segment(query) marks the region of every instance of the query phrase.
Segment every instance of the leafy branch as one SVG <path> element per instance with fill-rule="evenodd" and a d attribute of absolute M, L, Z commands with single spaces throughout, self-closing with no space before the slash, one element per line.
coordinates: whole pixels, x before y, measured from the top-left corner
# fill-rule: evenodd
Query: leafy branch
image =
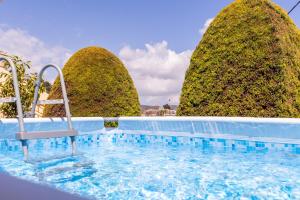
<path fill-rule="evenodd" d="M 37 73 L 30 73 L 29 70 L 31 67 L 31 61 L 23 61 L 19 56 L 11 55 L 7 55 L 6 53 L 0 52 L 0 55 L 5 56 L 11 59 L 14 64 L 15 64 L 18 77 L 18 81 L 21 99 L 22 107 L 24 113 L 28 112 L 31 108 L 31 104 L 33 100 L 35 83 L 37 79 Z M 5 69 L 0 71 L 0 98 L 9 97 L 14 97 L 15 93 L 13 85 L 13 80 L 11 71 L 11 67 L 8 62 L 3 61 L 3 68 Z M 5 103 L 0 105 L 0 112 L 6 117 L 16 117 L 17 113 L 16 103 Z M 40 89 L 39 94 L 45 91 L 45 87 L 43 82 Z"/>

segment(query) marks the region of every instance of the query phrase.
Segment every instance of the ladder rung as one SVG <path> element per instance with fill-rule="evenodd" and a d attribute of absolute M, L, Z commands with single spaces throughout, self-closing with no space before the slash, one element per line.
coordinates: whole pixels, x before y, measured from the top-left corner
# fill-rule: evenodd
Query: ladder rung
<path fill-rule="evenodd" d="M 6 103 L 15 102 L 16 100 L 16 98 L 14 97 L 6 97 L 4 98 L 0 98 L 0 103 Z"/>
<path fill-rule="evenodd" d="M 52 100 L 40 100 L 37 102 L 37 106 L 38 105 L 44 104 L 42 105 L 49 104 L 64 104 L 64 103 L 63 99 L 54 99 Z"/>
<path fill-rule="evenodd" d="M 40 139 L 53 138 L 57 138 L 71 136 L 77 136 L 78 134 L 78 132 L 77 131 L 73 129 L 74 130 L 60 130 L 54 131 L 56 130 L 50 131 L 46 131 L 28 132 L 18 133 L 16 134 L 16 138 L 19 140 L 23 140 Z"/>

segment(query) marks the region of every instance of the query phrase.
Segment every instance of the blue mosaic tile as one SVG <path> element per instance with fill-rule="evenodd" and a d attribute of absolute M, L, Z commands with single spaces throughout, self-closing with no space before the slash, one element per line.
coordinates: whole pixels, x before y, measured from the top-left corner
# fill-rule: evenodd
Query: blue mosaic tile
<path fill-rule="evenodd" d="M 219 138 L 220 139 L 210 138 L 193 137 L 161 136 L 156 135 L 134 134 L 125 134 L 104 134 L 82 135 L 76 137 L 76 142 L 80 145 L 91 145 L 98 144 L 102 142 L 109 142 L 116 143 L 120 142 L 142 144 L 157 144 L 171 146 L 189 146 L 205 148 L 229 148 L 235 150 L 242 149 L 248 151 L 285 151 L 300 154 L 300 145 L 296 144 L 284 144 L 264 142 L 253 141 L 239 140 L 231 140 Z M 70 138 L 52 138 L 47 140 L 43 139 L 35 140 L 28 141 L 29 147 L 40 148 L 53 148 L 62 147 L 66 145 L 71 143 Z M 0 139 L 0 151 L 17 151 L 21 149 L 21 145 L 19 141 L 11 139 Z"/>
<path fill-rule="evenodd" d="M 256 142 L 256 147 L 265 147 L 265 143 L 261 142 Z"/>
<path fill-rule="evenodd" d="M 190 138 L 186 137 L 164 136 L 159 136 L 143 135 L 143 143 L 145 140 L 147 144 L 161 143 L 160 144 L 175 146 L 182 145 L 189 145 L 197 147 L 205 147 L 203 148 L 212 147 L 223 148 L 240 149 L 244 149 L 250 151 L 261 151 L 276 150 L 280 150 L 296 152 L 300 151 L 299 149 L 299 145 L 293 144 L 284 144 L 268 143 L 243 140 L 230 140 L 210 138 L 206 138 L 192 137 Z M 142 143 L 139 135 L 129 134 L 131 139 L 130 141 L 126 140 L 122 140 L 122 136 L 121 138 L 119 134 L 115 134 L 112 140 L 116 142 Z"/>

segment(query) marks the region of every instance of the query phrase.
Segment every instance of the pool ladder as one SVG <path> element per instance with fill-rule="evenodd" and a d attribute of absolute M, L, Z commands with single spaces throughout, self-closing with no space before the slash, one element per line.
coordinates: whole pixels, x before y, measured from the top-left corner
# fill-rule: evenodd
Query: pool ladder
<path fill-rule="evenodd" d="M 35 85 L 34 99 L 32 104 L 32 108 L 31 112 L 26 115 L 26 117 L 35 117 L 35 110 L 37 105 L 56 104 L 64 104 L 65 111 L 67 120 L 68 129 L 66 130 L 37 131 L 33 132 L 26 132 L 24 124 L 24 118 L 18 83 L 17 73 L 15 65 L 9 57 L 4 56 L 0 55 L 0 61 L 4 60 L 8 62 L 9 66 L 11 67 L 11 71 L 13 80 L 13 84 L 15 93 L 15 97 L 0 98 L 0 103 L 10 103 L 15 102 L 17 107 L 17 111 L 18 115 L 17 115 L 19 127 L 19 132 L 16 133 L 16 139 L 20 140 L 22 144 L 23 153 L 26 160 L 28 159 L 28 145 L 27 140 L 36 139 L 56 138 L 63 137 L 67 137 L 67 136 L 71 138 L 72 150 L 72 154 L 76 153 L 76 148 L 75 137 L 79 133 L 74 129 L 72 124 L 70 111 L 64 79 L 63 74 L 60 68 L 54 65 L 48 65 L 42 68 L 39 73 L 38 78 Z M 47 100 L 38 100 L 38 94 L 42 81 L 42 76 L 46 69 L 53 68 L 58 72 L 60 79 L 61 87 L 62 91 L 63 99 Z"/>

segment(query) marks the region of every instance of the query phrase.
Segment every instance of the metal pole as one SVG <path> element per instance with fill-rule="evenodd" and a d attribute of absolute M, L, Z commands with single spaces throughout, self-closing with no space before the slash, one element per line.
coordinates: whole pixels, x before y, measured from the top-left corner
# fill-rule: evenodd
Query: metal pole
<path fill-rule="evenodd" d="M 13 83 L 15 93 L 16 101 L 17 111 L 18 115 L 17 115 L 19 123 L 19 131 L 21 132 L 25 132 L 23 116 L 22 106 L 21 101 L 19 89 L 17 74 L 17 71 L 15 65 L 11 60 L 11 59 L 4 57 L 1 58 L 5 60 L 8 62 L 12 69 L 12 73 Z"/>
<path fill-rule="evenodd" d="M 38 93 L 40 85 L 41 81 L 40 83 L 40 79 L 39 77 L 35 84 L 34 98 L 31 112 L 31 117 L 35 117 L 35 112 L 36 106 L 38 99 Z"/>
<path fill-rule="evenodd" d="M 296 4 L 297 5 L 292 6 L 294 7 L 287 13 L 290 14 L 300 3 L 300 2 L 299 0 Z"/>
<path fill-rule="evenodd" d="M 16 67 L 14 63 L 13 63 L 11 59 L 4 56 L 1 56 L 2 59 L 8 62 L 12 70 L 13 85 L 14 87 L 16 101 L 17 111 L 18 115 L 17 115 L 19 126 L 19 132 L 21 133 L 25 133 L 24 121 L 23 117 L 23 113 L 21 99 L 19 90 L 18 77 Z M 28 157 L 28 147 L 27 142 L 26 140 L 22 140 L 22 146 L 25 158 L 26 160 Z"/>

